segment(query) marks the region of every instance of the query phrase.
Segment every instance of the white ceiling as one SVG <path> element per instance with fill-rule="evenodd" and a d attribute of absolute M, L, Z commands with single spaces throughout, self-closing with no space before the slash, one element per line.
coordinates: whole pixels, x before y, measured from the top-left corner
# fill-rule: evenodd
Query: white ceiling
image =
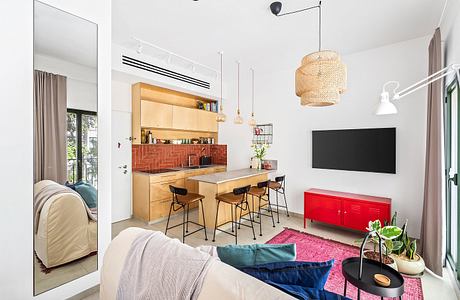
<path fill-rule="evenodd" d="M 97 25 L 93 23 L 37 1 L 35 1 L 34 14 L 34 49 L 35 53 L 49 56 L 70 62 L 94 68 L 97 66 Z"/>
<path fill-rule="evenodd" d="M 244 63 L 260 67 L 290 67 L 300 62 L 302 56 L 317 49 L 318 45 L 318 13 L 313 11 L 277 18 L 269 11 L 270 0 L 202 0 L 198 1 L 186 0 L 113 0 L 112 31 L 113 41 L 124 46 L 136 47 L 130 37 L 135 36 L 182 55 L 217 68 L 218 64 L 217 51 L 223 50 L 227 56 L 240 59 Z M 432 34 L 440 18 L 444 0 L 323 0 L 323 49 L 334 49 L 342 54 L 347 54 Z M 294 10 L 319 3 L 311 0 L 283 0 L 283 11 Z"/>

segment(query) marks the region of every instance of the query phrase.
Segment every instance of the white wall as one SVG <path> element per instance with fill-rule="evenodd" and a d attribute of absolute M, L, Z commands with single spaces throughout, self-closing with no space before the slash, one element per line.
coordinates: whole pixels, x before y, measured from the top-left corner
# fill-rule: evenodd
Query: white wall
<path fill-rule="evenodd" d="M 425 37 L 349 55 L 342 58 L 348 66 L 348 91 L 342 96 L 341 103 L 333 107 L 314 108 L 302 107 L 294 89 L 294 72 L 297 65 L 288 64 L 285 70 L 258 71 L 256 79 L 256 118 L 259 123 L 274 123 L 274 143 L 269 152 L 268 157 L 279 160 L 279 173 L 286 173 L 288 204 L 291 210 L 298 213 L 303 213 L 303 192 L 310 188 L 319 188 L 358 193 L 392 198 L 392 210 L 398 212 L 401 220 L 409 218 L 409 235 L 419 237 L 423 197 L 425 148 L 426 90 L 424 89 L 396 103 L 399 113 L 391 116 L 376 116 L 374 113 L 383 84 L 389 80 L 398 80 L 403 88 L 427 76 L 428 46 L 429 38 Z M 371 128 L 374 127 L 397 127 L 397 175 L 333 170 L 311 169 L 311 131 L 317 129 Z M 233 169 L 247 167 L 251 153 L 249 148 L 251 135 L 248 125 L 238 126 L 232 123 L 234 112 L 234 101 L 229 108 L 228 101 L 226 110 L 231 114 L 228 122 L 221 126 L 220 142 L 228 144 L 229 167 Z M 242 109 L 246 122 L 250 111 L 249 72 L 245 72 L 243 79 L 244 103 Z"/>
<path fill-rule="evenodd" d="M 0 176 L 0 183 L 2 208 L 5 213 L 0 220 L 0 264 L 2 268 L 0 275 L 0 294 L 2 299 L 33 299 L 33 260 L 32 187 L 33 123 L 32 99 L 33 83 L 33 1 L 29 0 L 0 1 L 0 28 L 2 28 L 2 46 L 0 50 L 2 96 L 1 101 L 0 136 L 2 137 L 0 144 L 3 171 Z M 99 154 L 99 189 L 98 256 L 99 268 L 101 267 L 103 254 L 111 239 L 110 208 L 111 193 L 110 188 L 110 126 L 111 110 L 110 97 L 111 15 L 111 1 L 75 0 L 71 1 L 45 0 L 44 2 L 94 22 L 98 24 L 98 68 Z M 37 299 L 65 299 L 99 283 L 99 272 L 95 272 L 35 297 Z"/>
<path fill-rule="evenodd" d="M 97 73 L 95 69 L 89 67 L 66 61 L 45 55 L 35 54 L 34 57 L 34 63 L 35 69 L 62 75 L 67 77 L 67 107 L 70 108 L 91 111 L 97 111 Z"/>

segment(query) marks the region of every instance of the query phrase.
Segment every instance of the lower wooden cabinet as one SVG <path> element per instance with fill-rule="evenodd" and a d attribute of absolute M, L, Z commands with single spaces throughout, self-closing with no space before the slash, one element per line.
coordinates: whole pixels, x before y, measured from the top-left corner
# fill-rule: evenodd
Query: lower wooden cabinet
<path fill-rule="evenodd" d="M 133 211 L 134 217 L 142 220 L 146 222 L 153 222 L 164 218 L 168 216 L 172 199 L 172 195 L 169 189 L 169 185 L 187 188 L 190 193 L 198 193 L 198 183 L 192 180 L 188 180 L 189 177 L 225 171 L 226 167 L 219 166 L 195 170 L 190 170 L 186 172 L 182 171 L 153 175 L 147 173 L 133 172 Z M 200 204 L 196 203 L 190 206 L 191 209 L 196 207 Z M 173 210 L 172 214 L 181 213 L 182 210 L 175 212 Z"/>

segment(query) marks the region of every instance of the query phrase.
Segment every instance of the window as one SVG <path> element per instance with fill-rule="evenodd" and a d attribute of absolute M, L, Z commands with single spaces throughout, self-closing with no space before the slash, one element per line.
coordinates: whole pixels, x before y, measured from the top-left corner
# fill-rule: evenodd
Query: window
<path fill-rule="evenodd" d="M 460 194 L 458 176 L 458 171 L 460 168 L 459 151 L 460 133 L 459 111 L 460 113 L 458 85 L 456 81 L 448 87 L 446 95 L 445 122 L 445 147 L 446 169 L 446 252 L 447 262 L 460 280 L 460 235 L 459 228 Z"/>
<path fill-rule="evenodd" d="M 97 150 L 97 116 L 95 112 L 71 109 L 67 109 L 67 179 L 71 184 L 81 180 L 89 183 L 97 188 L 97 159 L 98 155 Z"/>

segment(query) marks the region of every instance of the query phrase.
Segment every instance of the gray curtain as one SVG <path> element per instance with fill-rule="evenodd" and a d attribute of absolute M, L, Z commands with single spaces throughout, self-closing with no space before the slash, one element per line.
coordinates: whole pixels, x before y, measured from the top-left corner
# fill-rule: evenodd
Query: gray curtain
<path fill-rule="evenodd" d="M 427 267 L 437 275 L 442 276 L 442 192 L 443 185 L 442 180 L 442 145 L 443 141 L 442 132 L 442 79 L 432 83 L 428 87 L 427 131 L 426 140 L 426 155 L 424 195 L 421 235 L 421 247 L 420 251 L 425 261 Z M 441 35 L 439 27 L 435 32 L 429 46 L 429 73 L 430 75 L 442 69 L 441 48 Z"/>
<path fill-rule="evenodd" d="M 66 120 L 67 100 L 66 77 L 37 70 L 34 73 L 34 182 L 47 179 L 63 184 L 67 179 L 66 173 L 67 169 L 66 162 Z"/>

